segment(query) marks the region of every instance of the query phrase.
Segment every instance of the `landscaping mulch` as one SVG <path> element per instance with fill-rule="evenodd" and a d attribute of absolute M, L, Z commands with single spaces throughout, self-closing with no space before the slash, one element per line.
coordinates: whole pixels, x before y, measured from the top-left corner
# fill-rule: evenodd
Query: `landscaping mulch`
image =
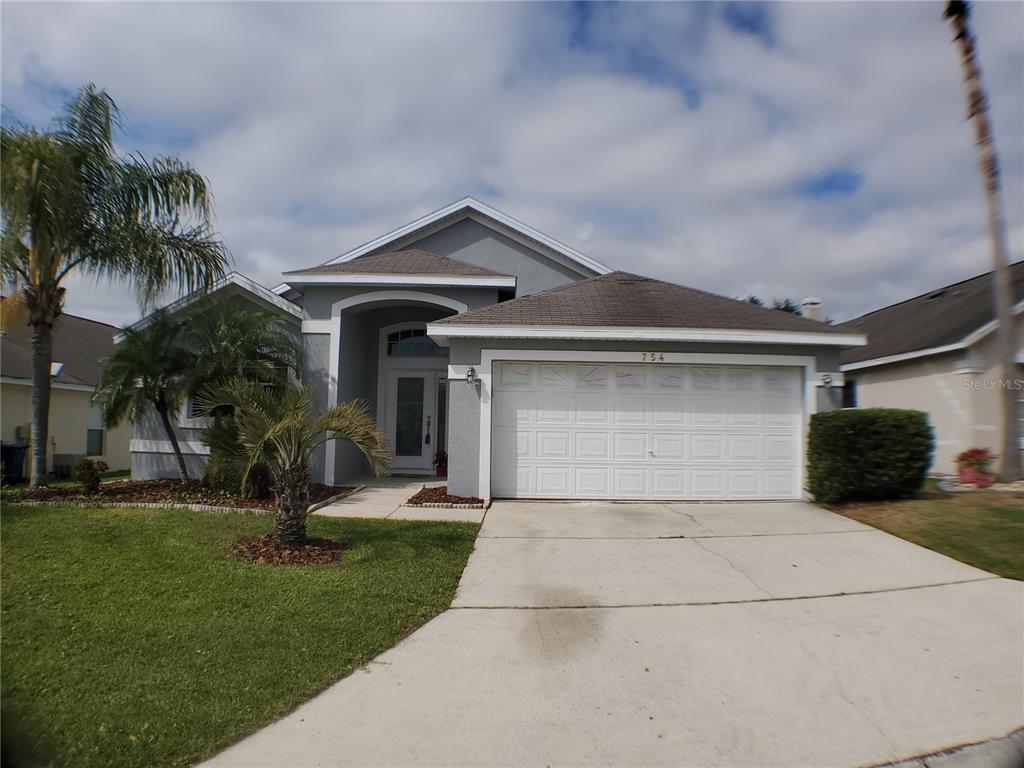
<path fill-rule="evenodd" d="M 80 486 L 65 485 L 32 489 L 18 488 L 4 491 L 4 500 L 12 502 L 24 501 L 41 502 L 86 502 L 99 505 L 106 503 L 131 503 L 152 504 L 156 503 L 193 504 L 273 511 L 276 507 L 274 499 L 260 499 L 246 498 L 207 487 L 197 481 L 185 483 L 175 479 L 158 479 L 135 481 L 128 480 L 102 483 L 95 494 L 86 494 Z M 310 504 L 315 504 L 326 499 L 353 490 L 346 486 L 329 486 L 316 484 L 311 487 Z"/>
<path fill-rule="evenodd" d="M 320 565 L 333 563 L 340 558 L 347 545 L 343 541 L 330 539 L 316 538 L 308 538 L 305 545 L 288 547 L 279 545 L 269 533 L 254 539 L 243 540 L 232 549 L 232 554 L 251 563 L 278 565 Z"/>
<path fill-rule="evenodd" d="M 424 487 L 406 502 L 406 506 L 456 507 L 483 508 L 485 504 L 481 498 L 450 495 L 447 491 L 447 486 L 438 486 L 436 487 Z"/>

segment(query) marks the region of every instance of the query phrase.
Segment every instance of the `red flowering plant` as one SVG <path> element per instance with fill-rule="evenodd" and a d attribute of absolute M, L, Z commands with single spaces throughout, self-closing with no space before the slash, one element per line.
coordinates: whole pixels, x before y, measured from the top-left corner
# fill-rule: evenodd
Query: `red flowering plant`
<path fill-rule="evenodd" d="M 959 476 L 960 484 L 974 484 L 980 487 L 986 487 L 991 484 L 990 466 L 997 456 L 986 448 L 973 448 L 964 451 L 957 455 L 956 460 Z"/>

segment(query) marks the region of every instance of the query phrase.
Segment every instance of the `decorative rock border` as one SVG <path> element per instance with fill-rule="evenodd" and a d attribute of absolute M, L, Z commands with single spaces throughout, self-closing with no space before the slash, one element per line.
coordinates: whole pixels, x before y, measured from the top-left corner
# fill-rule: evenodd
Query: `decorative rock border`
<path fill-rule="evenodd" d="M 483 502 L 479 504 L 465 504 L 443 503 L 435 503 L 413 504 L 404 503 L 400 506 L 404 508 L 416 509 L 429 508 L 458 509 L 468 509 L 485 510 L 489 508 L 491 502 Z"/>
<path fill-rule="evenodd" d="M 157 509 L 164 508 L 223 513 L 237 513 L 257 515 L 274 515 L 276 510 L 259 508 L 226 506 L 195 503 L 167 502 L 117 502 L 62 500 L 47 501 L 31 500 L 5 500 L 3 504 L 10 504 L 22 506 L 48 506 L 82 508 L 120 508 Z M 346 492 L 334 495 L 312 505 L 306 510 L 308 514 L 361 490 L 364 486 L 358 486 Z"/>
<path fill-rule="evenodd" d="M 982 492 L 1024 495 L 1024 488 L 1013 489 L 1009 488 L 997 488 L 993 487 L 981 488 L 960 485 L 950 478 L 943 478 L 937 481 L 937 485 L 940 491 L 953 494 L 965 493 Z"/>

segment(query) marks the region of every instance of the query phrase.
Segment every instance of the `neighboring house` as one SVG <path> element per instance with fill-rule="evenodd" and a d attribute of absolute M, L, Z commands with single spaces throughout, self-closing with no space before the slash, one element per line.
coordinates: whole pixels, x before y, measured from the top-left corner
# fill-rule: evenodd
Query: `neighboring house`
<path fill-rule="evenodd" d="M 126 425 L 110 430 L 104 429 L 101 404 L 91 399 L 102 374 L 104 361 L 113 351 L 118 329 L 113 326 L 64 313 L 58 319 L 54 328 L 47 465 L 49 471 L 64 475 L 70 473 L 77 461 L 85 457 L 105 461 L 112 470 L 128 469 L 130 465 L 129 443 L 132 428 Z M 0 334 L 0 438 L 4 444 L 25 444 L 29 442 L 31 414 L 31 331 L 27 324 L 19 324 Z"/>
<path fill-rule="evenodd" d="M 965 448 L 982 447 L 998 451 L 1002 442 L 1002 402 L 996 344 L 992 272 L 940 288 L 845 322 L 842 327 L 868 335 L 868 345 L 842 352 L 841 359 L 846 385 L 844 400 L 845 406 L 872 407 L 882 406 L 912 408 L 927 412 L 935 430 L 936 444 L 933 473 L 954 473 L 956 455 Z M 1024 261 L 1011 265 L 1019 362 L 1024 362 L 1020 347 L 1024 337 L 1020 313 L 1024 310 Z M 1016 382 L 1019 403 L 1024 402 L 1024 374 Z M 1024 417 L 1024 404 L 1018 416 Z"/>
<path fill-rule="evenodd" d="M 287 273 L 272 294 L 287 300 L 301 320 L 305 378 L 323 407 L 355 398 L 366 399 L 393 448 L 395 473 L 429 475 L 438 452 L 447 451 L 449 492 L 466 496 L 628 499 L 792 499 L 802 496 L 805 434 L 810 413 L 839 406 L 839 358 L 840 349 L 865 343 L 864 336 L 822 322 L 611 269 L 480 202 L 466 198 L 315 267 Z M 351 445 L 329 443 L 319 455 L 314 480 L 335 485 L 366 476 L 366 462 Z M 251 288 L 266 301 L 266 289 Z"/>

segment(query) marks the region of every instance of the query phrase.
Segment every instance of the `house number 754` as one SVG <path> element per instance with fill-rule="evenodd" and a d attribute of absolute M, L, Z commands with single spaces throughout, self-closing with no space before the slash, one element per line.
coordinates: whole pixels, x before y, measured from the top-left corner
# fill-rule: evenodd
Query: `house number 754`
<path fill-rule="evenodd" d="M 642 354 L 642 361 L 647 362 L 664 362 L 665 358 L 663 353 L 656 352 L 652 353 L 644 352 Z"/>

